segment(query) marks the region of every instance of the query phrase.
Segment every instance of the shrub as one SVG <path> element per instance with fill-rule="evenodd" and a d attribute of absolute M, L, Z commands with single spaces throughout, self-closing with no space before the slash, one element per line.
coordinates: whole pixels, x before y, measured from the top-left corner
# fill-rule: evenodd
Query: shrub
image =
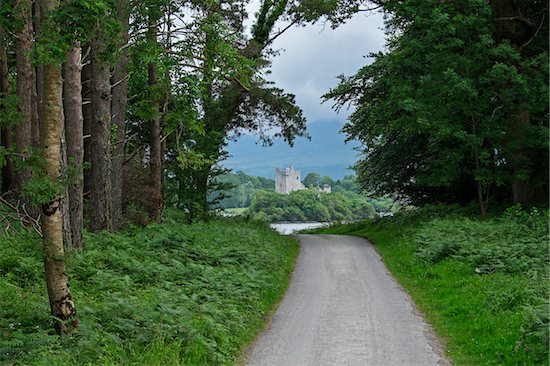
<path fill-rule="evenodd" d="M 468 218 L 450 219 L 435 219 L 423 225 L 417 232 L 413 240 L 417 248 L 417 255 L 424 260 L 434 263 L 449 257 L 455 257 L 470 265 L 478 273 L 492 273 L 496 272 L 517 273 L 526 273 L 532 271 L 540 272 L 547 268 L 548 258 L 548 232 L 546 224 L 547 218 L 545 214 L 535 210 L 530 213 L 512 214 L 507 214 L 497 218 L 484 221 L 473 220 Z"/>

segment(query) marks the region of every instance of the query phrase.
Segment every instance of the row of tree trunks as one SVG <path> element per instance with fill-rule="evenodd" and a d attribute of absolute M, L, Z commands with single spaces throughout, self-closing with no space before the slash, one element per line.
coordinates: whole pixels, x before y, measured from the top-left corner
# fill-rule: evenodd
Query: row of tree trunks
<path fill-rule="evenodd" d="M 76 311 L 69 288 L 64 255 L 67 250 L 82 250 L 83 213 L 85 192 L 90 191 L 90 231 L 118 229 L 122 227 L 122 167 L 124 163 L 125 123 L 128 88 L 127 66 L 129 58 L 126 49 L 129 19 L 128 0 L 118 0 L 117 15 L 122 27 L 121 36 L 124 44 L 112 77 L 109 63 L 103 57 L 105 47 L 100 40 L 92 41 L 89 65 L 83 68 L 82 51 L 78 46 L 69 50 L 62 66 L 61 60 L 34 67 L 31 59 L 35 34 L 40 31 L 40 21 L 46 18 L 60 3 L 56 0 L 16 0 L 17 15 L 21 24 L 15 37 L 16 59 L 16 93 L 19 99 L 18 109 L 21 119 L 14 127 L 1 128 L 2 146 L 9 149 L 14 141 L 18 158 L 25 161 L 30 155 L 32 147 L 40 148 L 46 174 L 55 183 L 60 183 L 62 171 L 68 173 L 69 185 L 65 194 L 41 206 L 41 219 L 46 283 L 55 329 L 60 333 L 65 333 L 77 326 Z M 148 68 L 149 82 L 159 113 L 151 123 L 150 148 L 150 185 L 154 193 L 151 197 L 157 204 L 151 216 L 155 220 L 159 220 L 162 207 L 161 182 L 162 168 L 160 100 L 157 95 L 158 80 L 156 66 L 152 63 Z M 30 169 L 15 173 L 13 161 L 9 161 L 2 169 L 2 192 L 20 188 L 32 175 Z M 0 45 L 0 97 L 7 97 L 9 92 L 8 63 L 5 45 Z M 92 168 L 85 180 L 82 171 L 85 151 Z M 113 126 L 116 131 L 115 145 L 111 146 Z"/>

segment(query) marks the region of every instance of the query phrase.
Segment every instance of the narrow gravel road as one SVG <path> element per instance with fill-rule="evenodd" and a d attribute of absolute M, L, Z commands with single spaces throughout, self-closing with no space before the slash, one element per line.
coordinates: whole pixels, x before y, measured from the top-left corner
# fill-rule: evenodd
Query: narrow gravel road
<path fill-rule="evenodd" d="M 388 365 L 449 365 L 442 355 L 441 345 L 407 295 L 390 275 L 370 243 L 360 238 L 330 235 L 299 235 L 301 253 L 289 288 L 285 297 L 267 329 L 258 339 L 248 352 L 244 365 L 263 366 Z"/>

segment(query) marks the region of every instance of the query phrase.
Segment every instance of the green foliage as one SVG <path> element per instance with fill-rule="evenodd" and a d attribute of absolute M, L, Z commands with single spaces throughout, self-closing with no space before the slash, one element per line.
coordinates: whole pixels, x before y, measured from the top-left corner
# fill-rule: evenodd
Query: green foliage
<path fill-rule="evenodd" d="M 522 324 L 521 331 L 522 335 L 516 346 L 520 349 L 524 349 L 529 352 L 535 355 L 539 355 L 541 362 L 545 362 L 543 357 L 548 354 L 548 344 L 550 337 L 549 326 L 550 322 L 549 315 L 549 305 L 548 297 L 543 298 L 539 298 L 538 304 L 533 306 L 525 306 L 525 310 L 526 314 L 524 323 Z"/>
<path fill-rule="evenodd" d="M 0 146 L 0 167 L 3 166 L 6 158 L 11 156 L 15 164 L 16 169 L 21 172 L 28 172 L 30 178 L 24 181 L 21 188 L 20 195 L 27 197 L 32 205 L 38 206 L 50 203 L 60 199 L 65 193 L 66 187 L 74 182 L 82 171 L 88 168 L 89 164 L 85 163 L 81 165 L 75 164 L 73 157 L 69 158 L 68 164 L 64 167 L 54 182 L 47 174 L 44 167 L 44 161 L 42 157 L 38 155 L 38 151 L 29 148 L 24 155 L 13 153 L 13 149 L 5 149 Z"/>
<path fill-rule="evenodd" d="M 185 39 L 175 42 L 171 53 L 176 55 L 170 71 L 180 82 L 174 87 L 175 91 L 170 97 L 170 105 L 183 109 L 181 113 L 173 114 L 167 127 L 176 137 L 169 148 L 168 159 L 170 185 L 176 193 L 172 196 L 177 206 L 185 208 L 191 218 L 209 218 L 209 208 L 224 198 L 217 193 L 225 188 L 219 178 L 225 173 L 220 167 L 221 163 L 227 156 L 226 147 L 228 139 L 235 138 L 245 131 L 256 134 L 264 143 L 269 144 L 276 138 L 282 138 L 292 145 L 295 137 L 305 135 L 305 119 L 293 96 L 276 87 L 264 78 L 268 71 L 270 57 L 275 54 L 269 49 L 270 39 L 276 31 L 275 24 L 280 20 L 295 16 L 298 24 L 306 19 L 291 10 L 293 6 L 285 0 L 262 1 L 250 35 L 244 31 L 243 20 L 247 18 L 246 7 L 236 3 L 220 1 L 215 7 L 208 3 L 192 2 L 184 13 L 187 18 L 189 11 L 193 14 L 188 25 Z M 251 187 L 235 194 L 242 196 L 230 205 L 244 205 Z M 142 103 L 136 112 L 148 110 L 147 103 Z M 228 202 L 221 202 L 221 206 L 229 206 Z M 139 113 L 132 113 L 140 118 Z"/>
<path fill-rule="evenodd" d="M 110 0 L 95 1 L 87 0 L 73 0 L 61 2 L 51 14 L 47 14 L 42 20 L 41 29 L 36 38 L 33 59 L 36 64 L 44 64 L 48 63 L 61 64 L 65 59 L 66 52 L 71 48 L 81 44 L 89 44 L 93 39 L 100 40 L 103 46 L 102 61 L 111 60 L 116 53 L 118 39 L 114 36 L 119 32 L 120 27 L 114 17 L 114 10 L 115 2 Z"/>
<path fill-rule="evenodd" d="M 543 212 L 534 209 L 530 214 L 517 210 L 493 220 L 482 222 L 466 218 L 451 221 L 435 219 L 424 225 L 417 232 L 413 240 L 417 248 L 417 255 L 422 259 L 431 263 L 435 263 L 452 256 L 464 263 L 468 263 L 474 268 L 476 273 L 486 273 L 503 272 L 512 274 L 519 273 L 541 272 L 547 263 L 548 239 L 547 215 Z M 522 235 L 526 232 L 531 234 L 527 236 Z M 501 243 L 508 243 L 504 247 Z"/>
<path fill-rule="evenodd" d="M 353 2 L 329 1 L 322 4 L 308 1 L 267 0 L 261 1 L 249 34 L 244 20 L 252 17 L 247 12 L 246 2 L 221 1 L 185 2 L 163 0 L 157 1 L 131 2 L 131 43 L 128 49 L 131 61 L 129 68 L 129 94 L 127 134 L 133 137 L 125 145 L 129 153 L 141 153 L 141 149 L 149 143 L 149 120 L 161 114 L 165 139 L 165 191 L 169 191 L 165 201 L 176 207 L 186 210 L 191 221 L 211 218 L 211 207 L 241 207 L 249 204 L 252 187 L 240 187 L 226 193 L 233 198 L 226 198 L 221 191 L 229 189 L 222 176 L 226 173 L 221 167 L 221 163 L 227 156 L 226 148 L 227 142 L 245 132 L 256 134 L 263 143 L 269 144 L 279 137 L 292 144 L 296 136 L 305 136 L 305 119 L 292 94 L 287 93 L 264 78 L 269 73 L 270 61 L 276 53 L 270 47 L 272 41 L 279 36 L 276 24 L 281 20 L 302 24 L 333 16 L 345 18 L 355 11 L 348 7 Z M 150 64 L 157 70 L 158 81 L 155 86 L 149 84 L 148 69 Z M 151 23 L 158 23 L 160 27 L 151 27 Z M 159 108 L 161 99 L 165 104 Z M 180 24 L 182 17 L 187 20 Z"/>
<path fill-rule="evenodd" d="M 49 203 L 58 200 L 63 194 L 63 190 L 62 186 L 53 182 L 49 177 L 45 176 L 37 176 L 39 177 L 34 177 L 24 182 L 22 189 L 22 194 L 30 198 L 32 203 L 35 205 L 40 205 Z"/>
<path fill-rule="evenodd" d="M 376 212 L 367 199 L 357 194 L 335 193 L 330 194 L 319 192 L 315 190 L 306 190 L 294 191 L 287 195 L 266 191 L 257 190 L 253 195 L 249 211 L 253 216 L 261 213 L 268 216 L 271 221 L 318 221 L 322 222 L 333 221 L 344 221 L 362 219 L 375 216 Z"/>
<path fill-rule="evenodd" d="M 212 199 L 221 194 L 221 199 L 216 206 L 222 208 L 240 208 L 249 207 L 253 193 L 257 190 L 264 189 L 274 191 L 275 187 L 275 182 L 271 179 L 262 177 L 250 176 L 241 171 L 234 173 L 228 172 L 218 177 L 217 179 L 223 190 L 211 192 L 209 198 Z"/>
<path fill-rule="evenodd" d="M 534 209 L 527 211 L 515 206 L 503 213 L 484 221 L 473 219 L 470 210 L 454 206 L 428 206 L 422 209 L 402 212 L 390 218 L 379 218 L 365 222 L 320 229 L 316 232 L 365 236 L 373 242 L 391 272 L 408 291 L 433 325 L 439 335 L 446 340 L 447 353 L 456 364 L 490 365 L 548 365 L 549 293 L 548 271 L 549 267 L 548 211 Z"/>
<path fill-rule="evenodd" d="M 548 132 L 548 21 L 544 17 L 545 2 L 526 2 L 513 8 L 521 14 L 529 14 L 529 21 L 541 27 L 529 27 L 512 17 L 510 28 L 502 26 L 504 20 L 495 18 L 503 5 L 475 0 L 456 2 L 424 1 L 418 2 L 380 1 L 386 13 L 387 51 L 371 55 L 375 60 L 350 77 L 341 76 L 341 83 L 324 97 L 336 100 L 337 109 L 349 103 L 357 107 L 344 129 L 350 139 L 358 139 L 364 144 L 363 157 L 356 166 L 359 182 L 364 189 L 380 194 L 401 194 L 417 203 L 434 202 L 468 203 L 476 198 L 477 182 L 484 199 L 492 195 L 499 201 L 511 202 L 511 183 L 518 179 L 528 182 L 532 188 L 541 187 L 539 203 L 547 202 Z M 516 29 L 510 35 L 502 29 Z"/>
<path fill-rule="evenodd" d="M 0 111 L 3 111 L 0 115 L 0 127 L 7 127 L 16 126 L 19 122 L 21 118 L 20 112 L 18 111 L 18 107 L 20 100 L 18 96 L 13 94 L 9 94 L 0 98 Z"/>
<path fill-rule="evenodd" d="M 303 181 L 304 186 L 309 187 L 318 187 L 320 182 L 321 177 L 320 176 L 318 173 L 312 172 L 308 174 L 307 174 Z"/>
<path fill-rule="evenodd" d="M 32 149 L 28 149 L 25 156 L 15 155 L 13 159 L 17 170 L 23 172 L 28 172 L 30 178 L 24 181 L 22 185 L 20 194 L 27 197 L 32 205 L 38 206 L 59 200 L 65 193 L 65 189 L 74 176 L 75 167 L 69 167 L 62 172 L 55 182 L 48 176 L 45 170 L 43 158 L 37 154 L 39 152 Z M 69 170 L 71 174 L 69 178 Z"/>
<path fill-rule="evenodd" d="M 284 292 L 298 250 L 293 240 L 279 236 L 262 224 L 239 221 L 216 221 L 206 224 L 182 225 L 182 213 L 168 214 L 163 225 L 151 225 L 147 228 L 131 227 L 119 234 L 86 234 L 86 252 L 71 255 L 68 260 L 72 293 L 79 310 L 80 334 L 62 338 L 52 335 L 39 241 L 37 236 L 22 229 L 17 232 L 18 241 L 0 233 L 0 363 L 33 365 L 116 364 L 138 364 L 157 365 L 168 364 L 217 365 L 234 364 L 246 345 L 263 326 L 266 318 Z"/>

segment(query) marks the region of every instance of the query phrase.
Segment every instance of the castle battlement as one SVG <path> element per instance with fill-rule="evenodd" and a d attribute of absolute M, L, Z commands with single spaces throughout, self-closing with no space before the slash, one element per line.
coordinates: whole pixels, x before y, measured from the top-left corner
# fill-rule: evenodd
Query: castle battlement
<path fill-rule="evenodd" d="M 275 171 L 276 175 L 275 184 L 275 188 L 277 193 L 288 194 L 293 191 L 305 189 L 304 185 L 301 183 L 300 172 L 301 171 L 295 170 L 292 166 L 287 168 L 276 168 Z"/>

